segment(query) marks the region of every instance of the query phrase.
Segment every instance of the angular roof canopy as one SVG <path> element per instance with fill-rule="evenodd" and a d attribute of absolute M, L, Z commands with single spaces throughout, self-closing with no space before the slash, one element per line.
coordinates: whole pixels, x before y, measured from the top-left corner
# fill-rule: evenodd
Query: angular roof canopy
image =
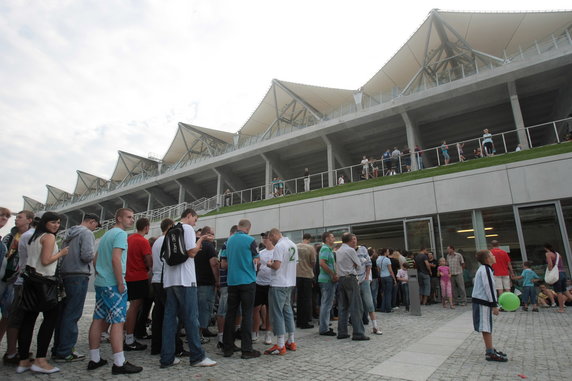
<path fill-rule="evenodd" d="M 50 185 L 46 185 L 47 191 L 47 199 L 45 204 L 48 206 L 53 205 L 59 202 L 68 200 L 72 198 L 72 194 L 66 191 L 60 189 L 56 187 Z"/>
<path fill-rule="evenodd" d="M 183 123 L 179 123 L 176 134 L 172 142 L 163 159 L 163 163 L 174 164 L 188 160 L 197 157 L 211 157 L 218 154 L 229 145 L 233 145 L 233 139 L 235 134 L 223 131 L 215 130 Z"/>
<path fill-rule="evenodd" d="M 263 137 L 272 133 L 273 129 L 279 128 L 281 124 L 287 124 L 294 127 L 304 127 L 315 123 L 323 118 L 325 114 L 344 105 L 354 101 L 354 90 L 335 89 L 287 82 L 274 79 L 269 90 L 249 119 L 239 131 L 239 135 L 255 136 L 263 134 Z"/>
<path fill-rule="evenodd" d="M 105 188 L 110 181 L 97 176 L 78 170 L 77 171 L 77 180 L 76 185 L 74 190 L 74 194 L 79 196 L 83 195 L 92 191 L 97 191 Z"/>
<path fill-rule="evenodd" d="M 372 96 L 383 93 L 401 93 L 422 74 L 429 74 L 427 81 L 433 79 L 438 71 L 453 70 L 453 75 L 462 75 L 461 70 L 471 70 L 471 62 L 474 69 L 475 59 L 480 64 L 498 65 L 513 56 L 533 46 L 535 42 L 548 38 L 555 31 L 563 31 L 572 24 L 572 11 L 544 12 L 521 12 L 501 13 L 479 12 L 452 12 L 432 10 L 426 20 L 402 47 L 363 87 L 364 92 Z"/>
<path fill-rule="evenodd" d="M 111 181 L 118 182 L 122 182 L 132 177 L 141 173 L 155 172 L 158 168 L 158 162 L 154 160 L 129 153 L 119 150 L 118 153 L 118 160 L 112 176 L 111 177 Z"/>
<path fill-rule="evenodd" d="M 44 204 L 36 200 L 26 196 L 23 196 L 24 203 L 23 208 L 23 210 L 28 210 L 35 211 L 44 209 Z"/>

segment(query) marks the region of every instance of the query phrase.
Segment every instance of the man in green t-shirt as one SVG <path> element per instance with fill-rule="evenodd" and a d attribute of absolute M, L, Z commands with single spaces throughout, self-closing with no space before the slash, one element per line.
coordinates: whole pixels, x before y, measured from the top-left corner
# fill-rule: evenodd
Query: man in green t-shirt
<path fill-rule="evenodd" d="M 319 334 L 327 336 L 336 336 L 336 334 L 333 330 L 329 328 L 330 314 L 333 302 L 335 291 L 335 284 L 338 280 L 335 270 L 335 259 L 333 251 L 334 241 L 335 241 L 334 236 L 331 232 L 327 231 L 322 234 L 322 240 L 323 244 L 319 254 L 320 273 L 319 274 L 318 281 L 321 292 L 321 301 L 319 325 Z"/>

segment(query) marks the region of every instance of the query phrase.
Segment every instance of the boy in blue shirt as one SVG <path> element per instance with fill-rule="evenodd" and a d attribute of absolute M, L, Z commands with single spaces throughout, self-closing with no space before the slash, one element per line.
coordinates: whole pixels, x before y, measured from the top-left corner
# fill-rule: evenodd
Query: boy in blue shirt
<path fill-rule="evenodd" d="M 532 312 L 539 312 L 537 302 L 537 298 L 535 286 L 534 282 L 537 282 L 540 278 L 531 268 L 532 263 L 530 261 L 526 261 L 522 264 L 524 269 L 521 276 L 516 276 L 512 279 L 523 279 L 523 288 L 522 301 L 524 304 L 523 311 L 528 311 L 528 307 L 529 301 L 533 307 Z"/>

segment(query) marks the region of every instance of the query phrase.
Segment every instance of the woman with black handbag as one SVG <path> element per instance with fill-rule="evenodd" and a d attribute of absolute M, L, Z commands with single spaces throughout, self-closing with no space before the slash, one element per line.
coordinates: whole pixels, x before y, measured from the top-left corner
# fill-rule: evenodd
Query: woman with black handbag
<path fill-rule="evenodd" d="M 20 362 L 16 372 L 23 373 L 29 370 L 39 373 L 52 373 L 59 372 L 58 368 L 54 367 L 47 362 L 46 356 L 49 344 L 52 338 L 58 316 L 58 282 L 55 276 L 56 272 L 58 259 L 68 254 L 68 247 L 58 251 L 55 235 L 60 227 L 60 216 L 53 212 L 45 212 L 38 223 L 35 231 L 27 244 L 28 248 L 28 256 L 26 269 L 23 274 L 24 280 L 21 308 L 25 311 L 23 315 L 18 340 Z M 43 321 L 37 333 L 37 351 L 36 358 L 33 363 L 29 359 L 29 351 L 33 335 L 34 326 L 40 311 L 43 313 Z"/>

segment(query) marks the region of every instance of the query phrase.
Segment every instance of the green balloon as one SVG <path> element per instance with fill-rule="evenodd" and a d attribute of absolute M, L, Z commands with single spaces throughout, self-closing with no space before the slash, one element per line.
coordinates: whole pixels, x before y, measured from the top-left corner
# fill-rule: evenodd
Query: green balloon
<path fill-rule="evenodd" d="M 506 292 L 502 294 L 501 294 L 499 298 L 498 302 L 503 309 L 507 311 L 513 311 L 517 310 L 520 306 L 520 300 L 518 296 L 511 292 Z"/>

